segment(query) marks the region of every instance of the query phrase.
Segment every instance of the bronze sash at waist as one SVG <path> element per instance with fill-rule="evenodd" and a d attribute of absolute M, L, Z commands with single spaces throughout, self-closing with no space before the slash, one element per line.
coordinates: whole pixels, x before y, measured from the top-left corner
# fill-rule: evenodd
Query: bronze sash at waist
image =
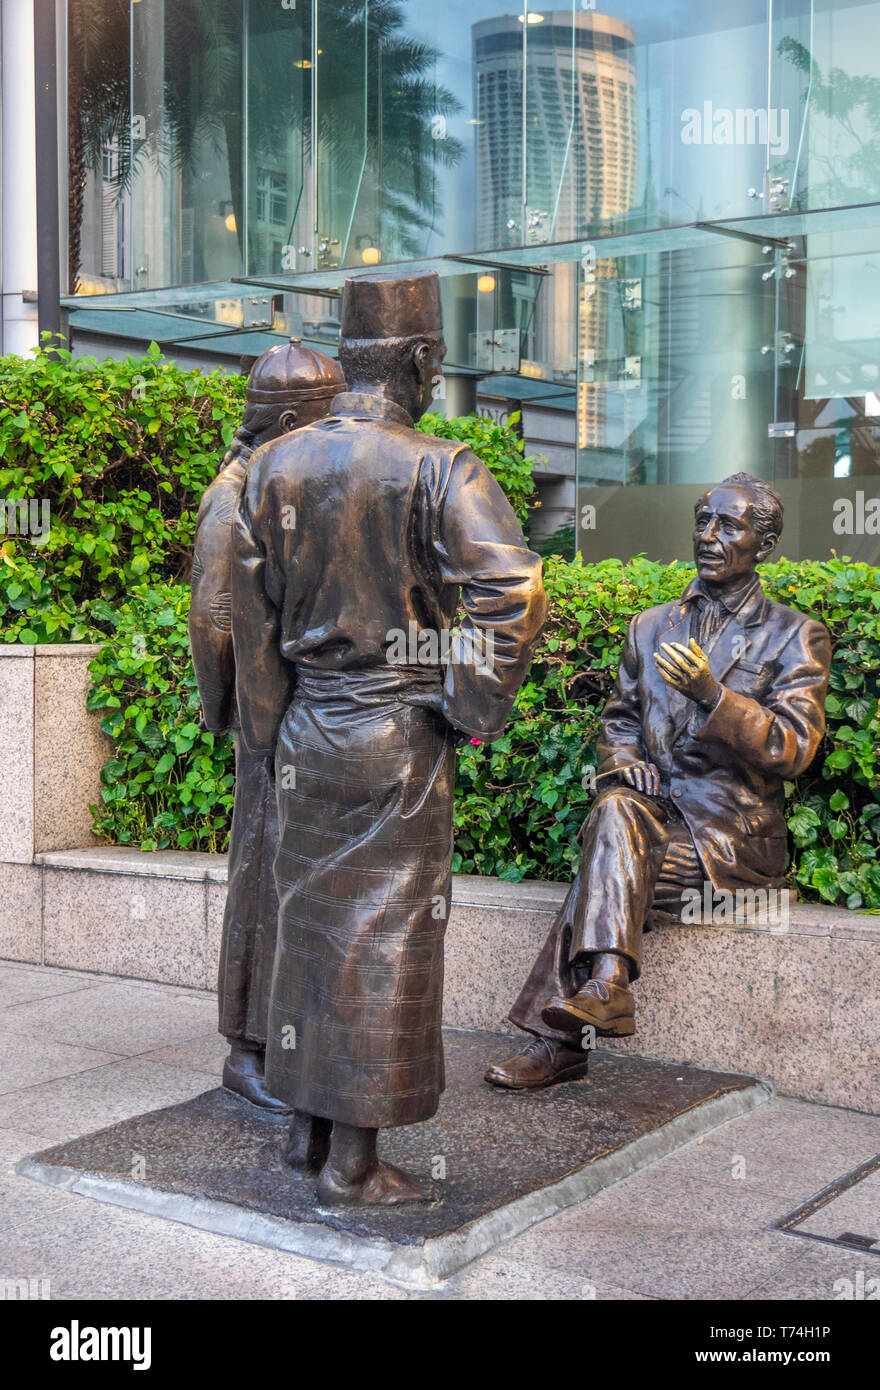
<path fill-rule="evenodd" d="M 343 699 L 362 706 L 407 703 L 440 708 L 445 673 L 441 666 L 412 667 L 397 665 L 387 665 L 345 670 L 331 670 L 297 663 L 294 701 L 325 702 Z"/>

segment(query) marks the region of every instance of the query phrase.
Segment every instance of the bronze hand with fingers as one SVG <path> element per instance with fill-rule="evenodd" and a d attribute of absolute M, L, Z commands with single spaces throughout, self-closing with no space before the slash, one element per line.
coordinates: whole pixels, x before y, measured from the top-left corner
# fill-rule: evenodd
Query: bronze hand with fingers
<path fill-rule="evenodd" d="M 692 637 L 686 647 L 683 643 L 661 643 L 661 649 L 665 657 L 658 652 L 654 652 L 654 660 L 658 670 L 665 681 L 690 699 L 707 709 L 712 709 L 720 696 L 721 688 L 710 669 L 707 655 Z"/>
<path fill-rule="evenodd" d="M 658 797 L 661 791 L 660 771 L 653 763 L 637 763 L 618 769 L 618 775 L 623 781 L 634 789 L 649 796 Z"/>

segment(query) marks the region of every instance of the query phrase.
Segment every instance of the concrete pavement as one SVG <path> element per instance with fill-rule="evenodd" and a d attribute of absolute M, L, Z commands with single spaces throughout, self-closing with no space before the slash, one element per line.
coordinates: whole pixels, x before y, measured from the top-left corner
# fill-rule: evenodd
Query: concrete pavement
<path fill-rule="evenodd" d="M 878 1240 L 874 1249 L 849 1248 L 775 1230 L 773 1224 L 821 1190 L 880 1154 L 880 1117 L 781 1098 L 727 1124 L 579 1205 L 552 1217 L 428 1293 L 404 1290 L 373 1276 L 243 1243 L 43 1187 L 13 1173 L 17 1159 L 67 1138 L 200 1093 L 217 1084 L 225 1046 L 216 1033 L 216 1001 L 202 991 L 5 962 L 0 965 L 0 1190 L 4 1217 L 0 1248 L 0 1280 L 48 1280 L 52 1298 L 387 1300 L 428 1299 L 857 1299 L 880 1295 L 880 1209 L 874 1177 L 851 1189 L 840 1217 L 850 1234 Z M 816 1230 L 838 1235 L 831 1203 Z"/>

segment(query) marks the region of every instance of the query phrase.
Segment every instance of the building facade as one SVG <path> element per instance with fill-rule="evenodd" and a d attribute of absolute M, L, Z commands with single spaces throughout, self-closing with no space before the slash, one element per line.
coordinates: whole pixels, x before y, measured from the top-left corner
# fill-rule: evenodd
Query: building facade
<path fill-rule="evenodd" d="M 154 341 L 183 362 L 238 365 L 293 332 L 335 351 L 340 290 L 347 275 L 378 266 L 434 266 L 442 280 L 449 355 L 436 407 L 453 415 L 473 408 L 500 419 L 520 410 L 541 500 L 531 531 L 591 560 L 643 552 L 660 560 L 689 554 L 688 505 L 701 487 L 741 467 L 775 482 L 787 502 L 786 553 L 793 558 L 841 554 L 880 562 L 880 21 L 880 0 L 680 0 L 574 0 L 545 9 L 486 0 L 44 0 L 55 13 L 60 293 L 75 351 L 126 353 Z M 27 143 L 46 83 L 33 84 L 34 0 L 2 0 L 3 351 L 19 351 L 36 336 L 36 204 Z"/>

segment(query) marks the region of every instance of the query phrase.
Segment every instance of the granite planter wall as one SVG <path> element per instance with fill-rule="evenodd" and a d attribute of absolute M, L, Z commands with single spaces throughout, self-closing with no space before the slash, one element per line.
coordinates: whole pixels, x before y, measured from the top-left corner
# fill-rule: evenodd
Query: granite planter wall
<path fill-rule="evenodd" d="M 644 974 L 637 984 L 638 1034 L 611 1045 L 656 1058 L 759 1075 L 770 1079 L 780 1093 L 873 1113 L 880 1113 L 880 917 L 794 903 L 785 933 L 754 926 L 669 926 L 649 934 L 645 944 Z M 40 877 L 39 909 L 33 909 L 29 928 L 30 956 L 17 956 L 51 965 L 214 989 L 226 885 L 226 856 L 174 853 L 144 854 L 121 848 L 43 852 L 29 871 Z M 450 1026 L 493 1030 L 507 1027 L 506 1014 L 563 899 L 564 885 L 456 877 L 446 951 L 445 1020 Z M 5 903 L 0 912 L 0 935 L 9 915 Z"/>
<path fill-rule="evenodd" d="M 10 959 L 40 959 L 42 924 L 42 873 L 33 860 L 42 850 L 84 847 L 94 843 L 88 806 L 100 799 L 100 771 L 112 748 L 100 730 L 100 716 L 87 712 L 88 666 L 100 650 L 97 646 L 74 644 L 34 646 L 0 643 L 0 904 L 0 955 Z"/>
<path fill-rule="evenodd" d="M 0 644 L 0 745 L 3 755 L 0 765 L 0 862 L 30 864 L 42 850 L 84 847 L 94 843 L 89 804 L 100 800 L 100 770 L 112 752 L 110 741 L 100 732 L 100 715 L 87 712 L 88 667 L 101 648 L 83 644 L 31 646 Z"/>

